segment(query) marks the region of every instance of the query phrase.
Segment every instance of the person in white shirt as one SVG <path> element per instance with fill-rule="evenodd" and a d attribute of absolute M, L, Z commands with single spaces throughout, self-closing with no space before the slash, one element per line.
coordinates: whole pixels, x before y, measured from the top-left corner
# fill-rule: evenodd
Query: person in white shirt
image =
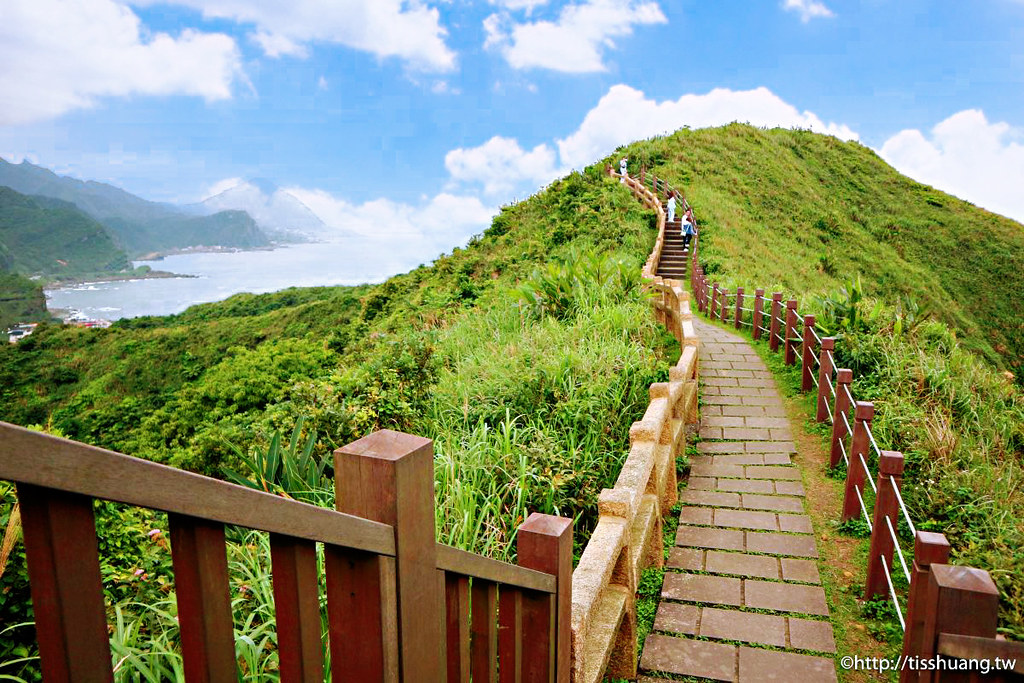
<path fill-rule="evenodd" d="M 692 216 L 692 211 L 689 210 L 683 215 L 682 220 L 681 230 L 684 240 L 684 250 L 688 250 L 691 240 L 696 233 L 696 228 Z"/>
<path fill-rule="evenodd" d="M 625 183 L 625 179 L 628 173 L 627 158 L 623 157 L 619 163 L 619 168 L 621 177 L 620 182 L 624 184 Z"/>
<path fill-rule="evenodd" d="M 667 214 L 667 221 L 672 223 L 675 219 L 676 203 L 676 195 L 674 191 L 670 195 L 667 204 L 668 213 Z"/>

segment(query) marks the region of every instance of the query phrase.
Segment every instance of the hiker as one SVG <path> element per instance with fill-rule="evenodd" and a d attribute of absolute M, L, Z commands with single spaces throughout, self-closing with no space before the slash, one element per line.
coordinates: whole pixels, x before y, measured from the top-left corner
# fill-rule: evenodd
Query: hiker
<path fill-rule="evenodd" d="M 672 191 L 669 196 L 667 203 L 667 222 L 671 223 L 675 220 L 676 202 L 676 195 L 675 191 Z"/>
<path fill-rule="evenodd" d="M 686 214 L 683 214 L 681 230 L 684 242 L 684 251 L 689 249 L 689 245 L 691 240 L 696 233 L 696 228 L 692 216 L 692 210 L 688 210 Z"/>
<path fill-rule="evenodd" d="M 620 182 L 624 184 L 626 182 L 626 178 L 628 174 L 627 157 L 623 157 L 619 163 L 619 168 L 621 177 Z"/>

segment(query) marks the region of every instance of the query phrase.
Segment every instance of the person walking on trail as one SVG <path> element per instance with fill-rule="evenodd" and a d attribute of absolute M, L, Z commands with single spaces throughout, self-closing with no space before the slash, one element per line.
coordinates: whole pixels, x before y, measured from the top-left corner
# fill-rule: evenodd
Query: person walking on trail
<path fill-rule="evenodd" d="M 619 169 L 621 177 L 620 182 L 624 184 L 626 180 L 628 174 L 627 157 L 623 157 L 619 163 Z"/>
<path fill-rule="evenodd" d="M 674 191 L 670 193 L 667 203 L 667 221 L 670 223 L 675 220 L 676 202 L 676 194 Z"/>
<path fill-rule="evenodd" d="M 684 251 L 689 249 L 689 245 L 691 240 L 696 233 L 696 228 L 692 216 L 692 210 L 688 210 L 683 216 L 681 230 L 683 237 L 684 245 Z"/>

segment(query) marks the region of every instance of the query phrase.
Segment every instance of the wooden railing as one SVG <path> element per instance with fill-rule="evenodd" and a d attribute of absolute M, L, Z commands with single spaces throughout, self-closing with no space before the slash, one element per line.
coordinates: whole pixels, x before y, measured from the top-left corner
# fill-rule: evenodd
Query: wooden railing
<path fill-rule="evenodd" d="M 767 299 L 763 288 L 755 289 L 753 301 L 747 308 L 746 289 L 738 287 L 731 293 L 707 278 L 698 260 L 698 236 L 690 251 L 689 277 L 691 289 L 699 311 L 738 330 L 749 327 L 755 341 L 766 336 L 771 352 L 782 352 L 785 365 L 801 364 L 801 390 L 817 392 L 816 420 L 832 422 L 830 468 L 844 462 L 847 470 L 841 521 L 863 517 L 871 532 L 864 599 L 890 596 L 904 632 L 903 656 L 897 663 L 903 681 L 968 680 L 957 667 L 972 666 L 972 679 L 1001 680 L 1011 672 L 1024 675 L 1024 643 L 1009 642 L 997 636 L 999 593 L 988 572 L 979 569 L 948 565 L 949 547 L 944 535 L 916 530 L 899 490 L 903 471 L 903 454 L 880 449 L 871 430 L 874 404 L 855 400 L 850 391 L 852 371 L 836 367 L 834 353 L 837 339 L 817 335 L 814 315 L 799 315 L 797 299 L 783 300 L 783 292 L 775 292 Z M 641 202 L 658 212 L 658 234 L 653 252 L 644 267 L 644 275 L 664 297 L 656 306 L 662 319 L 671 329 L 680 324 L 679 337 L 685 340 L 693 329 L 688 316 L 674 317 L 669 301 L 683 300 L 677 281 L 655 277 L 666 235 L 660 195 L 675 191 L 668 182 L 641 170 L 641 177 L 624 179 Z M 890 571 L 897 556 L 909 584 L 905 620 Z M 897 534 L 901 512 L 914 539 L 913 571 L 908 569 Z M 871 514 L 865 502 L 867 484 L 875 495 Z M 945 662 L 946 670 L 929 670 L 930 661 Z M 873 453 L 878 472 L 873 480 L 869 464 Z M 957 665 L 951 659 L 974 660 Z M 1002 670 L 997 667 L 997 658 L 1003 659 Z"/>
<path fill-rule="evenodd" d="M 319 585 L 326 585 L 329 647 L 334 681 L 570 681 L 572 521 L 534 513 L 518 529 L 518 567 L 435 543 L 432 441 L 393 431 L 377 432 L 334 451 L 337 512 L 0 422 L 0 478 L 17 484 L 42 671 L 45 681 L 113 681 L 92 500 L 109 500 L 168 512 L 184 671 L 187 681 L 236 681 L 237 671 L 224 526 L 232 525 L 269 532 L 281 678 L 287 681 L 322 681 L 324 677 Z M 318 577 L 316 543 L 323 543 L 324 577 Z"/>

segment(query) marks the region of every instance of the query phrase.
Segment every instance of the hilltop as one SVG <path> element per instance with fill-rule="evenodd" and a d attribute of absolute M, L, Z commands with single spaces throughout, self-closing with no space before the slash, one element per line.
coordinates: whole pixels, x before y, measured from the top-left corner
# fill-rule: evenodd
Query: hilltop
<path fill-rule="evenodd" d="M 998 367 L 1009 369 L 1019 376 L 1024 358 L 1024 318 L 1020 315 L 1024 278 L 1024 226 L 903 176 L 865 146 L 806 131 L 763 129 L 734 123 L 722 128 L 680 131 L 668 136 L 637 143 L 623 149 L 637 169 L 642 163 L 683 190 L 697 211 L 707 274 L 729 288 L 755 283 L 804 297 L 827 294 L 860 277 L 866 294 L 894 304 L 905 297 L 955 329 L 960 342 Z"/>

